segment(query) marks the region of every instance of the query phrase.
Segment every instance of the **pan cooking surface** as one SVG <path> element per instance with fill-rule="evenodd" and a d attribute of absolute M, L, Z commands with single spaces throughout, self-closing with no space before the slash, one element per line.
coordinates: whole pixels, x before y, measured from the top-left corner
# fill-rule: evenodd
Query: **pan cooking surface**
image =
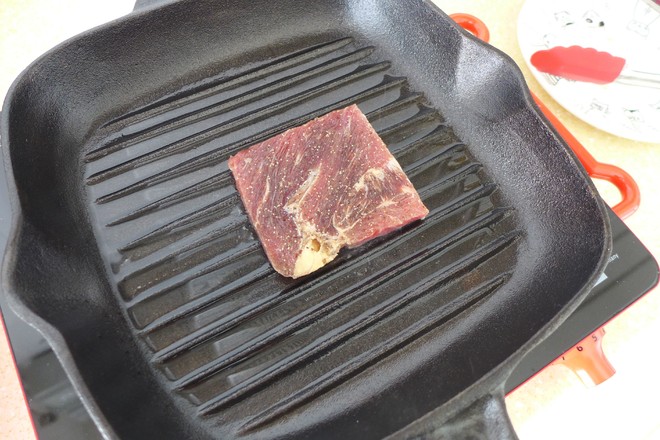
<path fill-rule="evenodd" d="M 499 194 L 497 185 L 424 95 L 412 89 L 405 77 L 395 75 L 390 61 L 377 58 L 373 47 L 360 45 L 347 36 L 307 48 L 302 40 L 299 49 L 227 76 L 225 72 L 104 123 L 85 149 L 85 173 L 96 230 L 119 302 L 138 339 L 144 343 L 149 361 L 166 379 L 166 386 L 195 405 L 197 416 L 245 434 L 322 403 L 323 398 L 367 375 L 378 376 L 392 354 L 402 355 L 408 346 L 431 331 L 438 331 L 471 307 L 493 294 L 509 279 L 522 237 L 514 212 Z M 227 166 L 229 156 L 246 147 L 350 103 L 357 103 L 404 169 L 430 212 L 427 219 L 348 251 L 314 275 L 295 280 L 282 277 L 271 268 L 244 211 Z"/>

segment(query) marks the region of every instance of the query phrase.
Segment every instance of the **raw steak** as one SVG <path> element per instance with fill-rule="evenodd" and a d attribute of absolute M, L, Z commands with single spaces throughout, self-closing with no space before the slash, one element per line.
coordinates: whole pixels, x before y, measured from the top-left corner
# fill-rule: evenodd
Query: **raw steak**
<path fill-rule="evenodd" d="M 229 160 L 229 166 L 237 183 L 237 187 L 250 219 L 273 266 L 280 274 L 295 278 L 311 273 L 334 259 L 343 246 L 355 246 L 426 216 L 428 212 L 408 178 L 356 104 L 343 109 L 335 111 L 239 152 Z"/>

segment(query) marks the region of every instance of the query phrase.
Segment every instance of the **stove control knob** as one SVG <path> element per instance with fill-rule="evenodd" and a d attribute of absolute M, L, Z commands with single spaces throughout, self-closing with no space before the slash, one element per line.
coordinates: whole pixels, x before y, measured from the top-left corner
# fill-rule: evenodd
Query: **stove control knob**
<path fill-rule="evenodd" d="M 593 333 L 579 342 L 552 363 L 552 365 L 564 365 L 571 369 L 582 381 L 586 386 L 594 386 L 603 382 L 612 376 L 615 372 L 615 370 L 608 360 L 602 348 L 602 340 L 605 334 L 605 329 L 602 327 Z"/>

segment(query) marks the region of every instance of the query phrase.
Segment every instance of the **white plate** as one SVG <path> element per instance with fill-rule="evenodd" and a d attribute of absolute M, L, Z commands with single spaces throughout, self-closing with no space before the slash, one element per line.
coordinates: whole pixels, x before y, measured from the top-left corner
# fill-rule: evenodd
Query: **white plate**
<path fill-rule="evenodd" d="M 531 55 L 537 51 L 559 46 L 568 47 L 574 45 L 593 48 L 627 59 L 624 70 L 633 69 L 660 74 L 660 10 L 654 8 L 644 0 L 527 0 L 522 7 L 518 20 L 518 40 L 524 59 L 535 77 L 546 91 L 559 103 L 577 117 L 598 128 L 615 135 L 630 139 L 660 144 L 660 88 L 634 86 L 615 82 L 604 85 L 568 80 L 541 73 L 530 62 Z"/>

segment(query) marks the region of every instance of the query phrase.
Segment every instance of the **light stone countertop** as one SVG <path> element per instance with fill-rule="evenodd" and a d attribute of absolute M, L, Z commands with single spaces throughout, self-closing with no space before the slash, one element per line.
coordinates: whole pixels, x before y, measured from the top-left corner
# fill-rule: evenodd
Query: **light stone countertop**
<path fill-rule="evenodd" d="M 660 408 L 657 402 L 660 395 L 660 375 L 656 374 L 660 353 L 660 291 L 655 289 L 607 325 L 604 349 L 618 373 L 598 387 L 586 388 L 571 371 L 561 366 L 549 367 L 506 398 L 507 406 L 520 439 L 592 438 L 607 439 L 660 439 Z M 656 257 L 660 256 L 660 229 L 656 218 L 660 213 L 657 196 L 660 180 L 656 167 L 660 162 L 660 144 L 649 144 L 622 139 L 600 131 L 577 119 L 553 101 L 534 79 L 524 63 L 517 44 L 516 21 L 523 0 L 509 0 L 498 2 L 483 0 L 434 0 L 446 13 L 463 12 L 479 16 L 490 28 L 492 44 L 510 55 L 520 66 L 531 88 L 599 161 L 619 166 L 629 172 L 639 184 L 642 195 L 642 207 L 625 222 Z M 133 0 L 86 1 L 82 0 L 0 0 L 0 97 L 4 96 L 13 79 L 33 60 L 53 46 L 71 36 L 129 12 L 133 5 Z M 4 334 L 0 325 L 0 408 L 0 439 L 32 439 L 34 435 L 22 393 Z M 606 184 L 596 183 L 607 201 L 615 201 L 618 193 Z"/>

